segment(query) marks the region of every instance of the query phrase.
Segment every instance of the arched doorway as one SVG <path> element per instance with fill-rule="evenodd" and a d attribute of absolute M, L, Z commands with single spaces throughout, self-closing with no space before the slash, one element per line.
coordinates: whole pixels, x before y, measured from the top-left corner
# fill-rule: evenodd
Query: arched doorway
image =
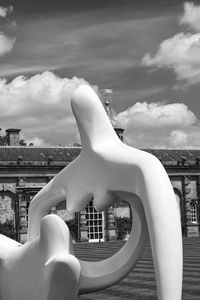
<path fill-rule="evenodd" d="M 18 225 L 18 208 L 16 195 L 12 192 L 8 190 L 4 191 L 0 191 L 0 222 L 1 224 L 0 233 L 9 237 L 13 239 L 17 239 Z"/>
<path fill-rule="evenodd" d="M 15 225 L 15 196 L 12 192 L 8 191 L 1 191 L 0 194 L 0 221 L 1 223 L 5 223 L 7 220 L 12 221 Z"/>

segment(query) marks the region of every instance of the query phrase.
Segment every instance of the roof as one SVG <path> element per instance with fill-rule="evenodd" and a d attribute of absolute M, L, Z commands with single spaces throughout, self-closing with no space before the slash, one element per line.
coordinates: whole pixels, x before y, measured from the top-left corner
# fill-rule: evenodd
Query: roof
<path fill-rule="evenodd" d="M 200 149 L 191 150 L 183 149 L 185 150 L 177 149 L 143 149 L 146 151 L 154 155 L 164 164 L 172 164 L 185 161 L 185 164 L 195 164 L 198 158 L 200 161 Z"/>
<path fill-rule="evenodd" d="M 0 161 L 16 161 L 20 160 L 25 161 L 46 161 L 69 162 L 76 158 L 80 153 L 81 149 L 81 147 L 41 147 L 19 146 L 1 146 L 0 149 Z"/>
<path fill-rule="evenodd" d="M 69 162 L 75 159 L 79 155 L 81 151 L 81 147 L 47 147 L 13 146 L 0 146 L 0 161 L 16 161 L 20 160 L 25 161 L 44 161 L 65 162 Z M 187 150 L 165 149 L 142 149 L 156 156 L 160 160 L 161 160 L 163 164 L 171 164 L 173 165 L 184 160 L 186 165 L 189 164 L 194 164 L 199 157 L 200 161 L 200 149 L 196 150 Z"/>

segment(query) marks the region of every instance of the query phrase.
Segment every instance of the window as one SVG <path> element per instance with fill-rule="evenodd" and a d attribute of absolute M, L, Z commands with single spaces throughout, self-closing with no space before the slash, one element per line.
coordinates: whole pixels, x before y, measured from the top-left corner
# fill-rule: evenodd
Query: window
<path fill-rule="evenodd" d="M 93 201 L 90 201 L 86 208 L 86 217 L 87 223 L 86 225 L 88 229 L 88 237 L 90 241 L 96 241 L 103 240 L 104 236 L 103 237 L 104 224 L 103 213 L 98 213 L 95 209 L 93 205 Z"/>
<path fill-rule="evenodd" d="M 193 202 L 191 202 L 190 205 L 191 220 L 192 223 L 197 223 L 197 211 L 196 204 Z"/>

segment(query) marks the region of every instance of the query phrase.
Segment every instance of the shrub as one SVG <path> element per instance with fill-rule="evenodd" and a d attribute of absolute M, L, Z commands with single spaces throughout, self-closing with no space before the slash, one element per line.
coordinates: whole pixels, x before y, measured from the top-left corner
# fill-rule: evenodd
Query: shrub
<path fill-rule="evenodd" d="M 74 219 L 71 219 L 67 221 L 66 222 L 67 225 L 71 234 L 72 239 L 76 241 L 78 240 L 78 221 L 75 217 Z"/>
<path fill-rule="evenodd" d="M 127 234 L 129 234 L 131 230 L 132 223 L 130 218 L 124 217 L 118 217 L 120 218 L 116 218 L 116 223 L 115 223 L 117 231 L 117 239 L 120 239 L 121 240 L 125 238 Z"/>
<path fill-rule="evenodd" d="M 2 234 L 10 238 L 15 239 L 16 239 L 16 230 L 14 225 L 14 221 L 12 220 L 7 219 L 4 223 L 0 223 L 0 234 Z"/>

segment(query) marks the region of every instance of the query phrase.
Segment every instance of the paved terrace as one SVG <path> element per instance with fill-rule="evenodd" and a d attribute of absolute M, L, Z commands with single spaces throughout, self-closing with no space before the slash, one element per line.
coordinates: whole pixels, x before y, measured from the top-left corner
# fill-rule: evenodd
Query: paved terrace
<path fill-rule="evenodd" d="M 149 299 L 150 300 L 157 299 L 156 292 L 155 274 L 150 246 L 148 244 L 143 256 L 130 274 L 119 283 L 111 287 L 101 291 L 85 295 L 79 297 L 80 300 L 122 300 L 122 299 L 141 300 Z M 187 300 L 200 299 L 200 238 L 183 238 L 184 254 L 184 264 L 183 287 L 183 295 L 182 300 Z M 115 242 L 75 244 L 75 250 L 76 254 L 81 260 L 95 261 L 104 259 L 115 253 L 119 248 L 123 246 L 123 241 L 117 241 Z"/>

